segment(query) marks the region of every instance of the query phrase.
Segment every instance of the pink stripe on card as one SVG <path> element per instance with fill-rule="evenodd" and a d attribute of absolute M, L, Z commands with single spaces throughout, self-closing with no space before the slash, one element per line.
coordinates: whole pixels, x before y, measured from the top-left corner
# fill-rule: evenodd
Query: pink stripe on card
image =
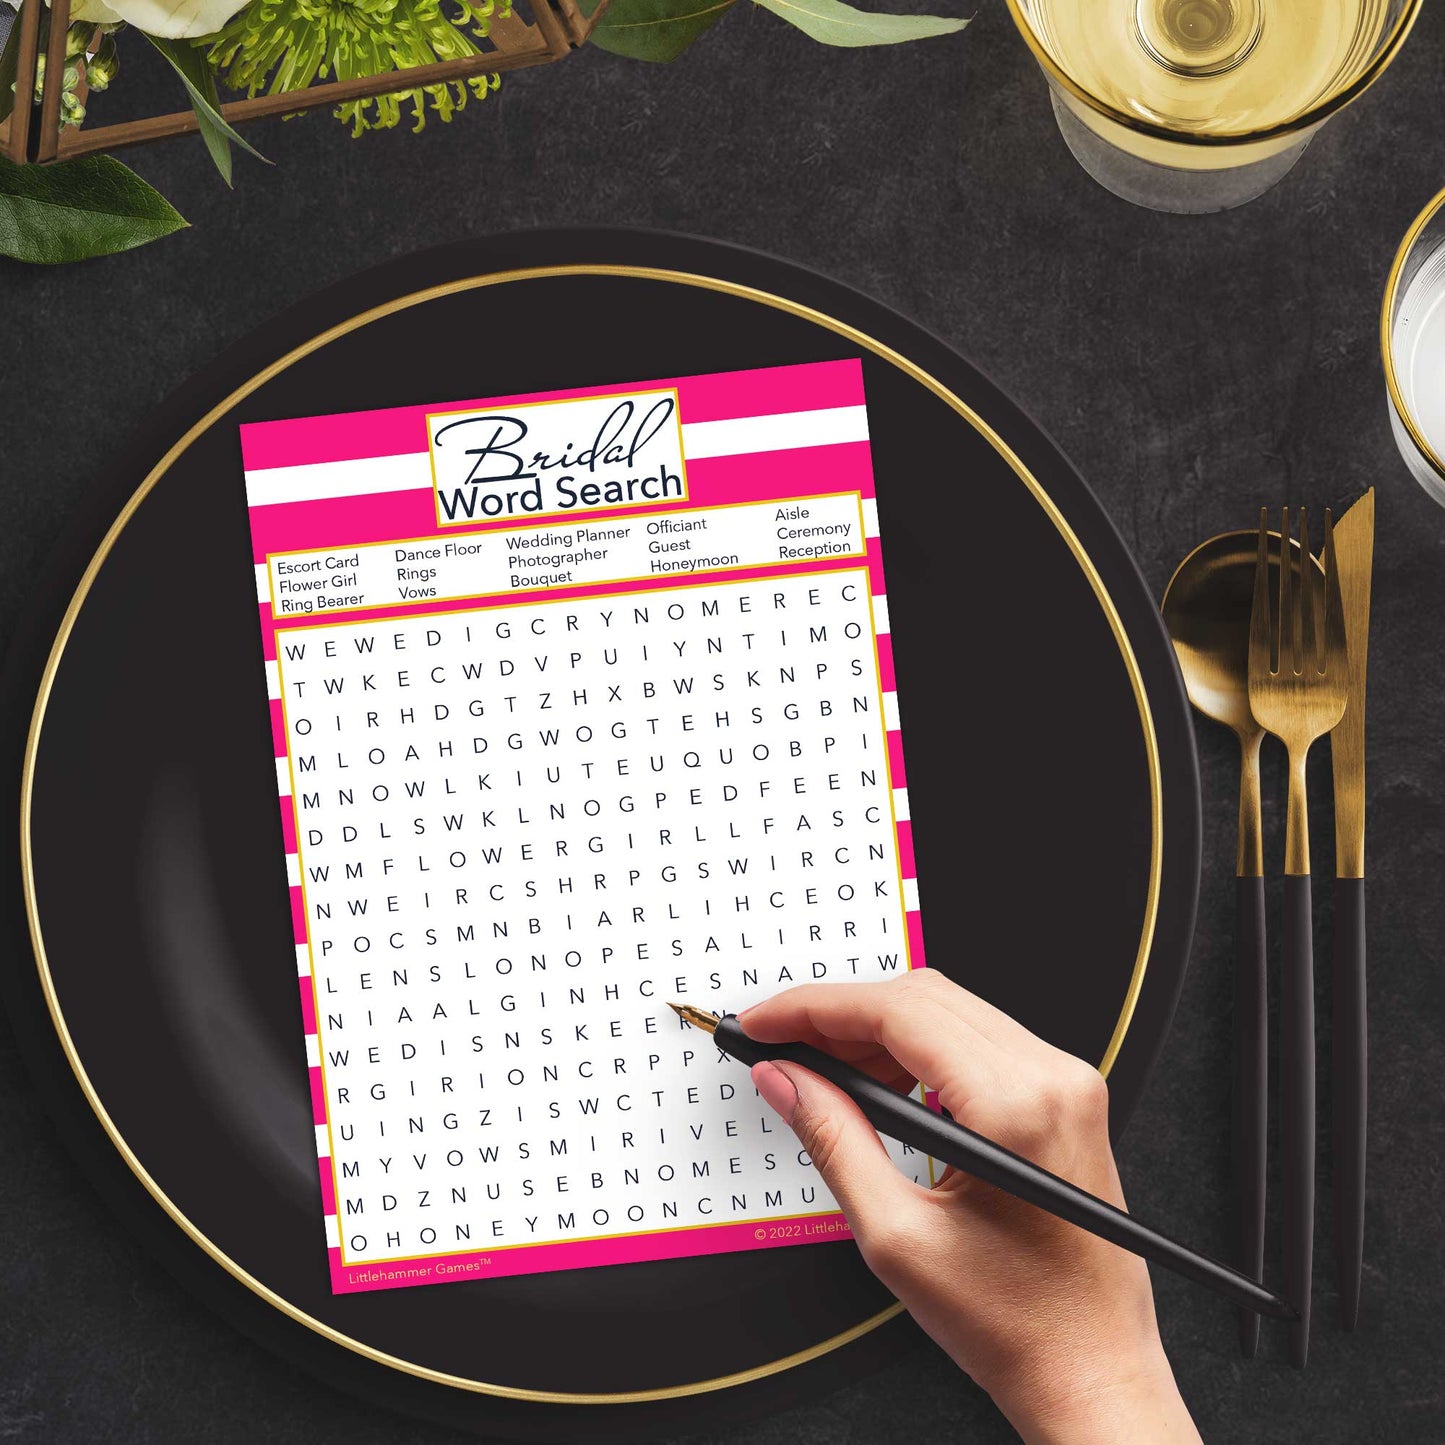
<path fill-rule="evenodd" d="M 881 690 L 885 692 L 896 691 L 896 679 L 890 633 L 879 634 L 876 640 Z"/>
<path fill-rule="evenodd" d="M 287 795 L 281 799 L 280 813 L 283 838 L 283 851 L 288 854 L 297 853 L 297 834 L 294 810 L 291 797 Z"/>
<path fill-rule="evenodd" d="M 907 878 L 916 877 L 916 864 L 913 843 L 911 822 L 905 821 L 896 824 L 900 870 L 902 877 Z"/>
<path fill-rule="evenodd" d="M 271 721 L 273 736 L 274 752 L 278 758 L 285 756 L 287 752 L 286 729 L 283 706 L 279 699 L 271 699 L 270 704 Z"/>
<path fill-rule="evenodd" d="M 469 1279 L 495 1278 L 537 1271 L 594 1267 L 646 1260 L 671 1259 L 795 1245 L 806 1240 L 848 1240 L 853 1234 L 841 1212 L 793 1219 L 766 1220 L 603 1239 L 539 1244 L 499 1249 L 488 1253 L 483 1250 L 424 1258 L 409 1258 L 400 1269 L 384 1259 L 344 1266 L 339 1248 L 329 1250 L 333 1292 L 341 1293 Z M 801 1225 L 807 1234 L 800 1236 L 792 1226 Z"/>
<path fill-rule="evenodd" d="M 856 491 L 869 498 L 874 495 L 870 445 L 866 440 L 711 458 L 687 462 L 689 497 L 686 507 L 765 501 L 780 502 L 792 497 Z"/>
<path fill-rule="evenodd" d="M 302 889 L 298 886 L 289 888 L 295 943 L 303 943 L 307 939 L 305 911 Z"/>
<path fill-rule="evenodd" d="M 329 1156 L 318 1160 L 323 1208 L 323 1218 L 337 1215 L 335 1183 L 332 1170 L 332 1162 Z"/>
<path fill-rule="evenodd" d="M 909 946 L 910 968 L 926 967 L 926 963 L 920 911 L 907 913 L 906 918 Z"/>
<path fill-rule="evenodd" d="M 324 1124 L 328 1121 L 326 1117 L 324 1085 L 321 1068 L 312 1066 L 308 1071 L 309 1075 L 310 1091 L 313 1109 L 313 1122 L 317 1124 Z"/>
<path fill-rule="evenodd" d="M 865 404 L 861 361 L 851 360 L 770 368 L 689 378 L 679 395 L 682 420 L 687 423 Z"/>
<path fill-rule="evenodd" d="M 850 360 L 686 378 L 633 382 L 460 401 L 436 401 L 414 406 L 244 424 L 240 427 L 244 467 L 251 470 L 427 452 L 426 413 L 451 411 L 676 387 L 679 394 L 679 413 L 683 422 L 715 420 L 864 403 L 860 361 Z"/>
<path fill-rule="evenodd" d="M 310 1035 L 317 1034 L 317 1027 L 313 979 L 309 975 L 298 980 L 304 1033 Z"/>
<path fill-rule="evenodd" d="M 893 788 L 905 787 L 906 783 L 901 731 L 887 732 L 887 740 L 890 782 Z"/>
<path fill-rule="evenodd" d="M 432 535 L 437 531 L 432 491 L 428 488 L 257 507 L 250 510 L 254 561 L 265 562 L 269 553 L 335 549 L 360 543 L 399 540 Z"/>

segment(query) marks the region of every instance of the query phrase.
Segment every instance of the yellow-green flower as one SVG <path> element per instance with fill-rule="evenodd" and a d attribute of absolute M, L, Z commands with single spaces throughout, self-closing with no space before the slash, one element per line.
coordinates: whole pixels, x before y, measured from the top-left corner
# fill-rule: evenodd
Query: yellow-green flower
<path fill-rule="evenodd" d="M 253 0 L 221 30 L 209 47 L 209 59 L 227 85 L 253 96 L 264 90 L 275 93 L 303 88 L 317 79 L 342 81 L 481 54 L 475 39 L 484 38 L 499 0 L 455 0 L 457 11 L 453 19 L 443 12 L 440 0 Z M 479 99 L 499 86 L 496 73 L 409 89 L 341 104 L 334 114 L 352 125 L 353 134 L 398 125 L 403 105 L 411 105 L 415 132 L 423 128 L 427 101 L 444 123 L 465 105 L 469 91 Z M 510 12 L 510 0 L 500 0 L 504 14 Z"/>

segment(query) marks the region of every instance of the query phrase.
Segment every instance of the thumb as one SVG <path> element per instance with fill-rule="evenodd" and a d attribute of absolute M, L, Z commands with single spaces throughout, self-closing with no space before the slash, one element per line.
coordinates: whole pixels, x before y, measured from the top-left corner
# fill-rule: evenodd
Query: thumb
<path fill-rule="evenodd" d="M 903 1214 L 914 1206 L 913 1186 L 894 1165 L 872 1125 L 845 1093 L 806 1069 L 792 1063 L 771 1061 L 754 1064 L 750 1076 L 765 1101 L 788 1123 L 849 1220 L 855 1239 L 865 1251 L 886 1232 L 896 1233 Z"/>

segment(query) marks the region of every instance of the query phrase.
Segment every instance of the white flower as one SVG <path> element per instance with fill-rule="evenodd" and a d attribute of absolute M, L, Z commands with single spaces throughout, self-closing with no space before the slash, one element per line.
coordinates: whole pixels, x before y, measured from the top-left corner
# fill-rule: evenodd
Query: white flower
<path fill-rule="evenodd" d="M 249 0 L 78 0 L 71 11 L 71 20 L 100 24 L 115 24 L 123 21 L 150 35 L 175 39 L 192 39 L 209 35 L 221 28 Z"/>
<path fill-rule="evenodd" d="M 70 21 L 112 25 L 120 23 L 122 17 L 112 10 L 101 0 L 78 0 L 77 4 L 71 8 Z"/>

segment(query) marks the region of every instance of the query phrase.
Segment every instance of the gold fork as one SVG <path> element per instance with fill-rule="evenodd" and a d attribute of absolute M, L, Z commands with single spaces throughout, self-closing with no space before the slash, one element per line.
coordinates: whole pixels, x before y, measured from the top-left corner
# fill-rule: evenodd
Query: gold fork
<path fill-rule="evenodd" d="M 1280 1124 L 1283 1165 L 1283 1254 L 1285 1295 L 1300 1311 L 1299 1323 L 1289 1325 L 1292 1363 L 1303 1368 L 1308 1354 L 1313 1240 L 1315 1141 L 1314 1003 L 1310 869 L 1305 765 L 1310 745 L 1340 722 L 1347 702 L 1348 666 L 1343 610 L 1331 513 L 1325 510 L 1324 579 L 1319 581 L 1311 564 L 1306 510 L 1300 508 L 1300 547 L 1296 554 L 1290 546 L 1290 509 L 1284 508 L 1281 528 L 1278 619 L 1271 629 L 1268 577 L 1268 510 L 1262 508 L 1249 645 L 1249 704 L 1257 724 L 1285 744 L 1289 770 L 1280 1000 Z"/>

